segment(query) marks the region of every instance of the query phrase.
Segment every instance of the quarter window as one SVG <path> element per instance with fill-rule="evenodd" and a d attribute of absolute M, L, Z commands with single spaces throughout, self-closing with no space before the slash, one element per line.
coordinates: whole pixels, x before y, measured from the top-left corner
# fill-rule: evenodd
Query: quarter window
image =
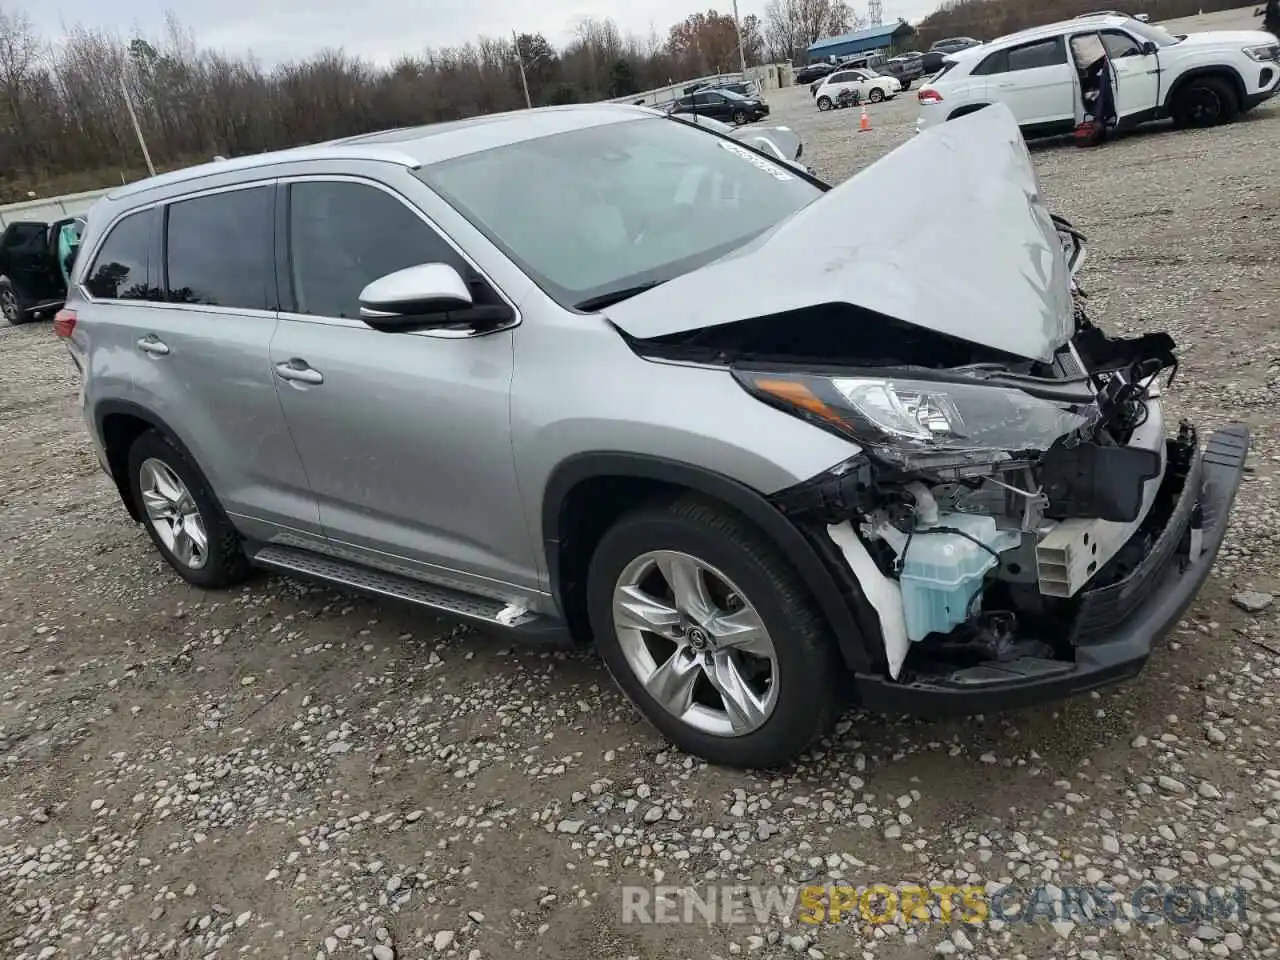
<path fill-rule="evenodd" d="M 274 186 L 267 185 L 198 197 L 168 205 L 166 252 L 168 301 L 174 302 L 259 310 L 275 309 L 273 241 Z"/>
<path fill-rule="evenodd" d="M 150 277 L 150 253 L 155 235 L 156 209 L 152 208 L 125 216 L 112 227 L 87 274 L 84 284 L 90 295 L 98 299 L 127 300 L 158 299 L 157 284 L 152 283 Z"/>
<path fill-rule="evenodd" d="M 466 280 L 472 273 L 454 249 L 402 201 L 373 186 L 346 181 L 292 183 L 290 190 L 289 219 L 289 245 L 293 288 L 297 313 L 330 317 L 359 318 L 359 293 L 371 282 L 394 271 L 426 263 L 445 263 L 457 268 Z M 477 304 L 483 299 L 472 284 Z"/>

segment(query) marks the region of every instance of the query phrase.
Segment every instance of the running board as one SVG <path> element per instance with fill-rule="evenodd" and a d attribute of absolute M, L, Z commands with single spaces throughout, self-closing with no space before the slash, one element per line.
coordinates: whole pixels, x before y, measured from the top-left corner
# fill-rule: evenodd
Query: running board
<path fill-rule="evenodd" d="M 482 597 L 304 550 L 269 543 L 250 553 L 250 561 L 256 566 L 279 572 L 317 580 L 377 596 L 392 598 L 494 628 L 512 632 L 529 641 L 553 645 L 571 645 L 567 626 L 558 619 L 518 608 L 500 601 Z"/>

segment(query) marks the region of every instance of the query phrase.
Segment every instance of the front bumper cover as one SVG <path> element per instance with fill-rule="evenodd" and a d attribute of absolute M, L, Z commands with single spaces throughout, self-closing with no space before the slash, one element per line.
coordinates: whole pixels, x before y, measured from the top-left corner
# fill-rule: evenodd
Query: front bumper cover
<path fill-rule="evenodd" d="M 951 678 L 896 682 L 878 674 L 854 673 L 855 691 L 860 704 L 872 710 L 919 715 L 961 714 L 1020 708 L 1062 698 L 1128 679 L 1141 671 L 1155 641 L 1170 630 L 1206 581 L 1223 539 L 1249 448 L 1248 429 L 1239 423 L 1215 432 L 1190 466 L 1184 487 L 1160 536 L 1141 564 L 1120 582 L 1084 593 L 1072 636 L 1075 662 L 1026 658 L 971 668 Z"/>

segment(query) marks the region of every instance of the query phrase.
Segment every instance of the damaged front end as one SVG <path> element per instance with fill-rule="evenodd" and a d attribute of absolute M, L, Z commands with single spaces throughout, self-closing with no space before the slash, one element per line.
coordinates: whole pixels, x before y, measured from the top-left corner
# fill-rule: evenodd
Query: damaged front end
<path fill-rule="evenodd" d="M 1161 378 L 1177 371 L 1173 342 L 1165 333 L 1118 339 L 1103 334 L 1078 308 L 1075 334 L 1047 364 L 974 359 L 952 366 L 921 364 L 931 358 L 916 352 L 913 364 L 819 367 L 742 359 L 732 364 L 736 379 L 757 398 L 856 442 L 863 451 L 821 476 L 775 495 L 774 503 L 799 526 L 828 537 L 879 622 L 883 655 L 877 671 L 857 677 L 864 703 L 901 710 L 905 693 L 915 694 L 912 711 L 1021 705 L 1123 679 L 1141 670 L 1153 639 L 1168 630 L 1203 582 L 1220 542 L 1248 450 L 1247 430 L 1237 424 L 1215 434 L 1202 451 L 1195 428 L 1186 422 L 1167 432 L 1159 399 Z M 934 343 L 939 358 L 956 345 Z"/>
<path fill-rule="evenodd" d="M 1113 338 L 1089 322 L 1074 275 L 1084 257 L 1083 236 L 1055 217 L 1073 279 L 1074 333 L 1044 360 L 1015 356 L 849 305 L 828 304 L 647 340 L 634 346 L 649 357 L 727 366 L 740 384 L 757 399 L 852 441 L 861 451 L 822 475 L 774 495 L 773 502 L 802 531 L 844 583 L 849 604 L 879 628 L 879 644 L 869 641 L 871 667 L 855 674 L 861 700 L 872 707 L 918 712 L 1021 706 L 1122 679 L 1140 671 L 1155 638 L 1169 629 L 1203 582 L 1220 543 L 1248 449 L 1247 430 L 1235 425 L 1214 434 L 1203 449 L 1192 424 L 1167 429 L 1160 403 L 1161 382 L 1176 374 L 1174 343 L 1166 333 Z"/>

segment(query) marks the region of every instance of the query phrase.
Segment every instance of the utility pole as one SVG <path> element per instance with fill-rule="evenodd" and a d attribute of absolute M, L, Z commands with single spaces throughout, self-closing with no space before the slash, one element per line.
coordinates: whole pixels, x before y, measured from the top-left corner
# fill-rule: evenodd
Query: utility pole
<path fill-rule="evenodd" d="M 514 28 L 512 31 L 515 54 L 519 67 L 522 86 L 527 108 L 531 109 L 532 105 L 527 80 L 524 61 L 522 53 L 520 49 L 518 36 Z"/>
<path fill-rule="evenodd" d="M 740 66 L 742 75 L 744 82 L 746 79 L 746 71 L 745 52 L 738 9 L 738 5 L 737 0 L 733 0 L 733 11 L 738 42 L 738 48 L 740 56 Z"/>
<path fill-rule="evenodd" d="M 129 93 L 125 74 L 122 72 L 120 76 L 120 85 L 128 112 L 145 160 L 150 175 L 154 177 L 156 173 Z"/>

